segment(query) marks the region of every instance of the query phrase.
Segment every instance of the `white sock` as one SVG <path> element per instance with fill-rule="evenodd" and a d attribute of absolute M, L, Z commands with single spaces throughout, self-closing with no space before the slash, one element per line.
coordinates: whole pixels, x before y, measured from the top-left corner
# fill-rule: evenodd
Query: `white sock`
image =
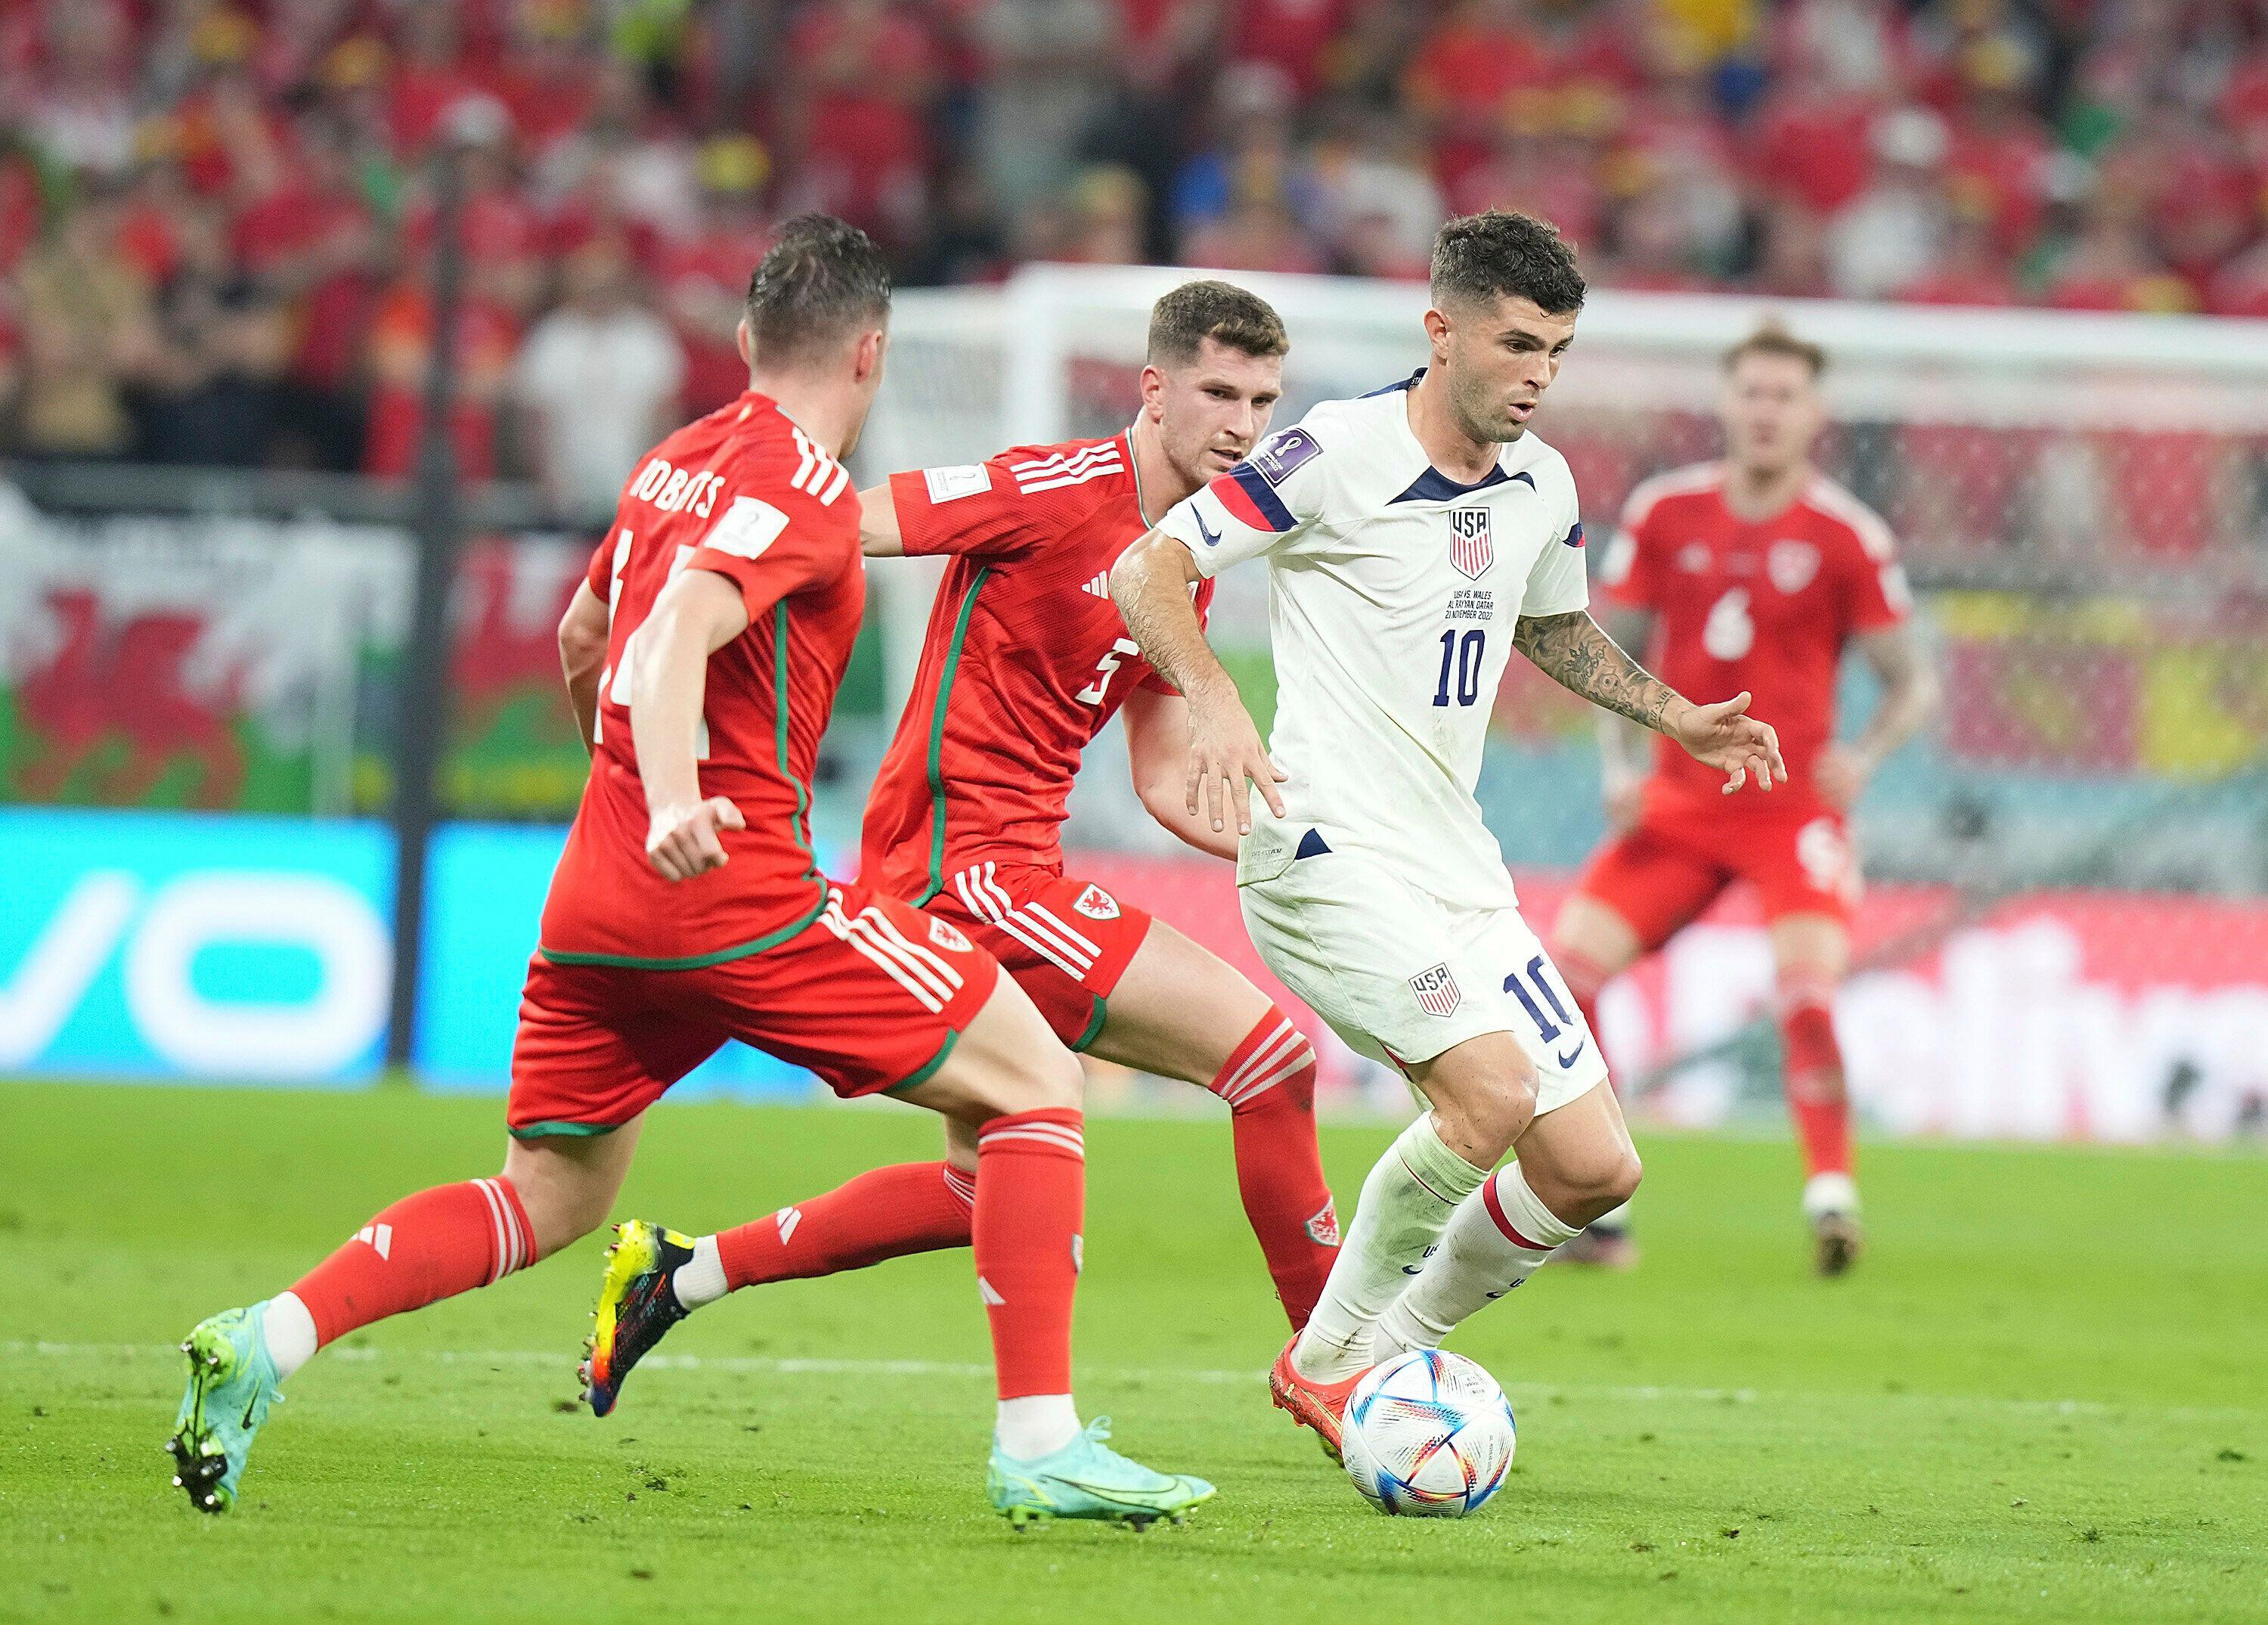
<path fill-rule="evenodd" d="M 1380 1319 L 1372 1349 L 1381 1361 L 1412 1349 L 1438 1348 L 1451 1330 L 1485 1304 L 1518 1287 L 1558 1247 L 1579 1232 L 1550 1212 L 1532 1192 L 1516 1162 L 1500 1170 L 1477 1194 L 1464 1202 L 1449 1222 L 1441 1249 Z"/>
<path fill-rule="evenodd" d="M 1598 1230 L 1618 1232 L 1625 1231 L 1630 1228 L 1632 1203 L 1626 1201 L 1591 1222 L 1587 1228 Z"/>
<path fill-rule="evenodd" d="M 1841 1172 L 1822 1172 L 1811 1176 L 1807 1182 L 1802 1200 L 1802 1208 L 1807 1217 L 1815 1221 L 1828 1213 L 1855 1216 L 1859 1211 L 1859 1192 L 1852 1175 Z"/>
<path fill-rule="evenodd" d="M 1311 1380 L 1335 1381 L 1352 1376 L 1371 1363 L 1370 1347 L 1376 1321 L 1420 1267 L 1459 1207 L 1488 1175 L 1444 1144 L 1428 1112 L 1407 1127 L 1367 1177 L 1321 1299 L 1294 1350 L 1295 1368 Z"/>
<path fill-rule="evenodd" d="M 269 1300 L 263 1308 L 261 1329 L 280 1381 L 288 1378 L 309 1359 L 317 1349 L 317 1332 L 310 1312 L 294 1292 L 287 1290 Z"/>
<path fill-rule="evenodd" d="M 725 1296 L 728 1289 L 717 1238 L 711 1234 L 696 1240 L 693 1259 L 675 1271 L 672 1287 L 681 1305 L 689 1312 Z"/>
<path fill-rule="evenodd" d="M 1080 1424 L 1071 1394 L 1019 1397 L 998 1401 L 995 1438 L 1002 1453 L 1013 1460 L 1027 1461 L 1049 1455 L 1071 1442 L 1080 1431 Z"/>

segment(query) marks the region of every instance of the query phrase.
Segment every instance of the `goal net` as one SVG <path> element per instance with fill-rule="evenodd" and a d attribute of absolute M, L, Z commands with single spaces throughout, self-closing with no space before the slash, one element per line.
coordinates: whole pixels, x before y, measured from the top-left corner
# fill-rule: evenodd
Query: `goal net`
<path fill-rule="evenodd" d="M 1938 724 L 1877 776 L 1856 819 L 1870 883 L 1857 929 L 1859 968 L 1837 1011 L 1860 1100 L 1879 1123 L 1911 1131 L 2122 1137 L 2174 1132 L 2221 1137 L 2268 1126 L 2268 323 L 1598 292 L 1536 427 L 1572 463 L 1594 535 L 1603 536 L 1637 480 L 1717 451 L 1712 409 L 1722 351 L 1769 315 L 1830 351 L 1824 468 L 1889 521 L 1916 589 L 1920 629 L 1946 683 Z M 972 461 L 1011 443 L 1112 432 L 1131 414 L 1151 301 L 1193 272 L 1146 268 L 1032 267 L 1000 288 L 902 294 L 887 380 L 861 454 L 865 471 Z M 1762 1104 L 1777 1081 L 1768 953 L 1737 898 L 1609 994 L 1601 1023 L 1619 1075 L 1663 1117 L 1706 1123 Z M 1541 929 L 1602 830 L 1596 749 L 1587 710 L 1517 661 L 1499 701 L 1481 799 Z M 1320 399 L 1364 392 L 1405 375 L 1424 359 L 1422 287 L 1327 278 L 1240 277 L 1282 311 L 1292 337 L 1280 425 Z M 1272 706 L 1263 572 L 1225 578 L 1213 637 L 1263 723 Z M 1128 796 L 1083 791 L 1077 831 L 1086 845 L 1152 851 L 1157 837 Z M 917 646 L 925 595 L 898 591 L 882 607 L 891 648 Z M 1845 718 L 1862 718 L 1872 697 L 1856 665 L 1845 673 Z"/>

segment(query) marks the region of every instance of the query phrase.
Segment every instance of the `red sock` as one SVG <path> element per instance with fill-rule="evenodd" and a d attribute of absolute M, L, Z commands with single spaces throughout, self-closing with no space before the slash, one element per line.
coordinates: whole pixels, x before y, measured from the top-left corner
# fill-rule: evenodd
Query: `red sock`
<path fill-rule="evenodd" d="M 526 1214 L 512 1183 L 500 1176 L 428 1189 L 402 1199 L 386 1208 L 291 1289 L 310 1311 L 320 1347 L 363 1326 L 488 1284 L 536 1260 L 536 1251 Z"/>
<path fill-rule="evenodd" d="M 1322 1290 L 1336 1256 L 1340 1236 L 1333 1200 L 1320 1163 L 1314 1113 L 1316 1058 L 1307 1040 L 1280 1010 L 1272 1008 L 1238 1045 L 1209 1088 L 1230 1104 L 1239 1189 L 1249 1223 L 1260 1243 L 1280 1300 L 1294 1331 L 1303 1328 Z"/>
<path fill-rule="evenodd" d="M 981 1130 L 973 1241 L 979 1289 L 990 1319 L 1000 1400 L 1071 1393 L 1071 1321 L 1082 1240 L 1085 1176 L 1081 1113 L 1067 1107 L 996 1117 Z"/>
<path fill-rule="evenodd" d="M 811 1278 L 867 1267 L 893 1257 L 970 1245 L 975 1179 L 944 1162 L 887 1166 L 861 1174 L 833 1191 L 716 1236 L 720 1262 L 729 1290 L 788 1279 Z"/>
<path fill-rule="evenodd" d="M 1807 1177 L 1826 1172 L 1850 1174 L 1854 1167 L 1851 1121 L 1843 1060 L 1831 1017 L 1832 984 L 1821 979 L 1789 978 L 1783 981 L 1779 1025 L 1785 1051 L 1786 1089 L 1789 1109 L 1803 1153 Z"/>

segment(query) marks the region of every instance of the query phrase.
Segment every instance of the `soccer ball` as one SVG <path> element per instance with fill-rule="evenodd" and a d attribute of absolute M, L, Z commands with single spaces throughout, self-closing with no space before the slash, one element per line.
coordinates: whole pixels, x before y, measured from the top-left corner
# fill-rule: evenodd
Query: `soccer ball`
<path fill-rule="evenodd" d="M 1418 1350 L 1383 1362 L 1366 1373 L 1350 1395 L 1344 1416 L 1342 1451 L 1344 1467 L 1358 1489 L 1388 1514 L 1462 1518 L 1487 1502 L 1503 1484 L 1514 1454 L 1517 1429 L 1509 1402 L 1493 1377 L 1470 1359 L 1438 1350 Z"/>

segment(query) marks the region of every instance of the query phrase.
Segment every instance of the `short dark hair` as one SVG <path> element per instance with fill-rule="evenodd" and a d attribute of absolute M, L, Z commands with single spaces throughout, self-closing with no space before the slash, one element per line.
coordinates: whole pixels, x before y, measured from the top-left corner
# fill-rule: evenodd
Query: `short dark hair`
<path fill-rule="evenodd" d="M 1182 284 L 1153 304 L 1147 340 L 1147 360 L 1152 364 L 1184 364 L 1195 358 L 1206 338 L 1253 357 L 1281 357 L 1288 352 L 1289 340 L 1280 315 L 1264 300 L 1246 290 L 1218 279 L 1201 279 Z"/>
<path fill-rule="evenodd" d="M 1500 295 L 1526 298 L 1548 314 L 1562 314 L 1580 310 L 1587 287 L 1576 266 L 1574 252 L 1550 224 L 1521 212 L 1494 209 L 1448 220 L 1436 236 L 1431 263 L 1431 296 L 1437 306 L 1453 298 L 1485 301 Z"/>
<path fill-rule="evenodd" d="M 860 329 L 886 321 L 892 295 L 892 278 L 883 255 L 865 232 L 833 216 L 812 212 L 786 220 L 751 277 L 745 308 L 759 366 L 792 365 L 822 354 Z"/>
<path fill-rule="evenodd" d="M 1794 359 L 1805 365 L 1815 380 L 1823 374 L 1829 362 L 1825 350 L 1816 343 L 1799 337 L 1777 321 L 1768 321 L 1725 352 L 1722 369 L 1728 373 L 1749 355 L 1768 355 Z"/>

